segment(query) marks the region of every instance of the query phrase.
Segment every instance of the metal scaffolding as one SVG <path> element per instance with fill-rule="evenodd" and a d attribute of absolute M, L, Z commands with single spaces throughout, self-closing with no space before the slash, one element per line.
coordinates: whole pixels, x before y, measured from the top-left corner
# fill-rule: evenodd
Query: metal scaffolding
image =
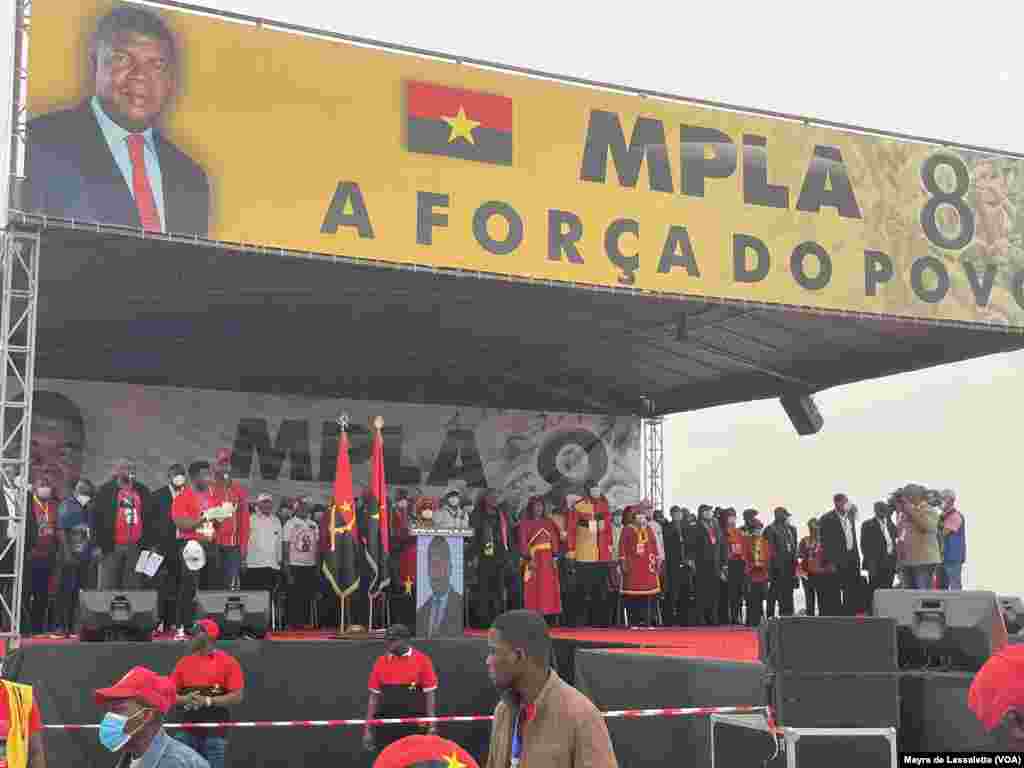
<path fill-rule="evenodd" d="M 13 639 L 15 646 L 20 636 L 24 562 L 24 536 L 30 463 L 32 408 L 36 340 L 40 241 L 39 234 L 10 230 L 0 234 L 0 257 L 2 261 L 2 294 L 0 298 L 0 357 L 4 361 L 0 376 L 0 435 L 3 439 L 0 454 L 0 476 L 5 502 L 0 512 L 0 612 L 0 638 Z"/>
<path fill-rule="evenodd" d="M 663 417 L 648 418 L 643 421 L 644 441 L 644 474 L 646 498 L 652 504 L 654 509 L 664 509 L 664 453 L 663 430 Z"/>

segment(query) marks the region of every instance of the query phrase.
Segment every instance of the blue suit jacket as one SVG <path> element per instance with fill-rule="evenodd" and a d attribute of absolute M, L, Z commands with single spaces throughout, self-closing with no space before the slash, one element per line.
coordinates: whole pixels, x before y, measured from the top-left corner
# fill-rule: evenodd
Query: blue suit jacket
<path fill-rule="evenodd" d="M 129 187 L 118 167 L 88 102 L 74 109 L 46 114 L 29 121 L 26 155 L 26 182 L 25 197 L 20 207 L 27 212 L 78 221 L 141 228 L 137 209 Z M 170 233 L 207 236 L 209 228 L 210 193 L 208 179 L 203 169 L 155 130 L 154 136 L 163 182 L 166 231 Z"/>

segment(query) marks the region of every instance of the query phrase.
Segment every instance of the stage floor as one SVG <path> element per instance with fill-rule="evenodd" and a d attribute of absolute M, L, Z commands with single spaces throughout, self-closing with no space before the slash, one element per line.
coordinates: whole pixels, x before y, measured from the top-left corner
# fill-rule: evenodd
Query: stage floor
<path fill-rule="evenodd" d="M 584 644 L 592 648 L 599 648 L 606 644 L 615 652 L 623 653 L 638 652 L 654 655 L 740 661 L 758 661 L 758 639 L 756 631 L 741 627 L 695 627 L 691 628 L 664 628 L 640 629 L 554 628 L 551 632 L 553 639 Z M 300 641 L 338 642 L 337 632 L 327 630 L 307 630 L 269 633 L 266 639 L 277 642 Z M 80 642 L 77 637 L 39 636 L 22 640 L 23 646 L 73 644 Z M 466 630 L 465 637 L 486 638 L 487 632 L 479 630 Z M 174 641 L 172 634 L 160 634 L 153 637 L 154 642 Z"/>

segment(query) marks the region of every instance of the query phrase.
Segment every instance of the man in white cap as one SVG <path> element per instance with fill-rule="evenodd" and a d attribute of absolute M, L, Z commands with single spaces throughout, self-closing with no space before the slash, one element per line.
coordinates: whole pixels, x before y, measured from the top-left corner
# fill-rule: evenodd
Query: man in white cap
<path fill-rule="evenodd" d="M 246 590 L 273 591 L 279 583 L 281 568 L 283 538 L 281 521 L 273 512 L 273 497 L 268 493 L 260 493 L 256 498 L 255 513 L 251 515 L 248 548 L 241 582 Z"/>

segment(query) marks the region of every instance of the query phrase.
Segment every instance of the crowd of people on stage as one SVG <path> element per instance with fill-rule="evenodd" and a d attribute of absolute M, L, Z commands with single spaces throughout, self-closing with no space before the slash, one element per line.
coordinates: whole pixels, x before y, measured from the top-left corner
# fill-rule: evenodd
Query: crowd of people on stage
<path fill-rule="evenodd" d="M 665 514 L 643 502 L 613 509 L 597 485 L 580 494 L 533 496 L 518 508 L 491 489 L 452 488 L 439 497 L 414 495 L 400 488 L 389 498 L 392 620 L 415 626 L 416 528 L 424 522 L 467 530 L 463 567 L 467 625 L 486 629 L 502 611 L 522 607 L 542 613 L 553 626 L 759 625 L 763 618 L 794 613 L 794 593 L 802 587 L 806 614 L 853 614 L 868 609 L 874 589 L 893 587 L 960 589 L 966 550 L 965 522 L 954 493 L 910 484 L 877 503 L 863 520 L 845 494 L 835 494 L 831 510 L 809 521 L 806 536 L 800 537 L 785 508 L 775 508 L 766 524 L 758 510 L 700 505 L 696 514 L 675 505 Z M 251 498 L 248 489 L 231 475 L 231 453 L 224 449 L 213 460 L 171 465 L 164 485 L 153 491 L 139 481 L 133 461 L 123 460 L 101 486 L 80 478 L 62 495 L 44 473 L 28 489 L 22 632 L 72 634 L 80 589 L 153 589 L 159 592 L 161 626 L 181 637 L 191 622 L 196 589 L 270 590 L 281 609 L 278 627 L 337 627 L 339 605 L 320 566 L 329 547 L 328 505 L 310 497 L 278 498 L 263 492 Z M 366 577 L 353 602 L 349 622 L 367 622 Z M 366 504 L 357 498 L 357 519 L 365 541 Z M 1 504 L 12 504 L 15 483 L 7 481 Z M 157 558 L 143 568 L 145 551 Z M 12 565 L 12 549 L 3 556 Z"/>

